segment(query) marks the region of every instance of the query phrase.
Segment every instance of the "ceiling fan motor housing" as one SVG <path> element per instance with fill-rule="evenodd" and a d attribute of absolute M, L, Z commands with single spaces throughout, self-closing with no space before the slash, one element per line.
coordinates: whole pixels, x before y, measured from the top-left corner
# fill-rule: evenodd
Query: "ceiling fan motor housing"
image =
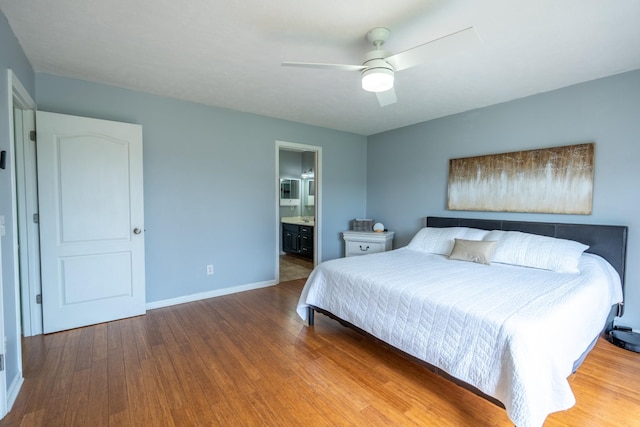
<path fill-rule="evenodd" d="M 394 68 L 383 59 L 389 55 L 388 52 L 381 50 L 374 50 L 366 54 L 364 63 L 362 65 L 367 67 L 362 71 L 362 86 L 364 90 L 371 92 L 383 92 L 392 88 L 394 81 Z"/>

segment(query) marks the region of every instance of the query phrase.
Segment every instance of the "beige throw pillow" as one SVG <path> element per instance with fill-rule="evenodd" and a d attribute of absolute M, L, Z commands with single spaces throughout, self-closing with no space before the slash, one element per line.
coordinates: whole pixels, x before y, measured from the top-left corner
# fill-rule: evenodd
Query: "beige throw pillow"
<path fill-rule="evenodd" d="M 468 240 L 455 238 L 454 246 L 448 259 L 467 261 L 489 265 L 496 247 L 496 241 L 482 241 Z"/>

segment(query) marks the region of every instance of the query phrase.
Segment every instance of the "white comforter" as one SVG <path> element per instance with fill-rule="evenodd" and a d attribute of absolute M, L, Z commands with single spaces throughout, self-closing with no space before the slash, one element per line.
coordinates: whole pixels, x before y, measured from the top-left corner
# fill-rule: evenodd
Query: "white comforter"
<path fill-rule="evenodd" d="M 487 266 L 469 262 L 449 260 L 443 256 L 403 248 L 384 253 L 332 260 L 319 265 L 311 274 L 302 292 L 296 311 L 304 321 L 307 316 L 306 306 L 312 305 L 326 310 L 400 349 L 443 370 L 502 402 L 511 420 L 519 427 L 541 426 L 549 413 L 573 407 L 575 400 L 567 379 L 572 372 L 573 364 L 602 329 L 612 304 L 622 301 L 620 279 L 614 269 L 600 257 L 584 253 L 580 261 L 580 274 L 564 274 L 543 270 L 498 264 Z"/>

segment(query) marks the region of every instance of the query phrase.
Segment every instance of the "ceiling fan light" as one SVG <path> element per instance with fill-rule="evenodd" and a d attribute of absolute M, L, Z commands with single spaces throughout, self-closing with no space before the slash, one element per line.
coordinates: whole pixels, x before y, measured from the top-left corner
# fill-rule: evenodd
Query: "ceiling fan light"
<path fill-rule="evenodd" d="M 372 92 L 383 92 L 393 88 L 394 78 L 394 74 L 393 70 L 386 68 L 373 68 L 365 70 L 362 74 L 362 88 L 367 91 Z"/>

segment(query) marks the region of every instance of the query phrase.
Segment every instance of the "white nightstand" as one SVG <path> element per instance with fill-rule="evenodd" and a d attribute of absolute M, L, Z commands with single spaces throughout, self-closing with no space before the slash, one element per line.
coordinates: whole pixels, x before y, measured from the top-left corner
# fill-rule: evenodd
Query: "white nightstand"
<path fill-rule="evenodd" d="M 384 252 L 392 249 L 392 244 L 394 232 L 375 232 L 353 231 L 343 231 L 343 238 L 345 242 L 345 255 L 346 257 L 370 254 L 375 253 Z"/>

